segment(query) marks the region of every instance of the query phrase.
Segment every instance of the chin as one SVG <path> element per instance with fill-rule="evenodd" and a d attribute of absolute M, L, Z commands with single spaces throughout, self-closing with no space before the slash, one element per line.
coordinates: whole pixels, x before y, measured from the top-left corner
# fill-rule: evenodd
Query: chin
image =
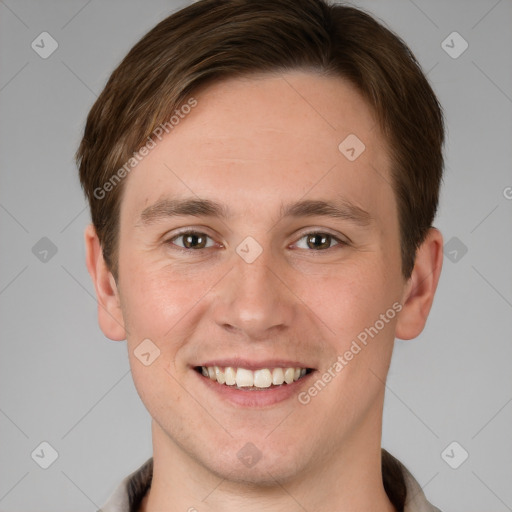
<path fill-rule="evenodd" d="M 263 458 L 252 467 L 246 467 L 241 464 L 232 465 L 224 464 L 216 464 L 208 469 L 217 476 L 230 482 L 256 488 L 275 487 L 277 483 L 284 483 L 296 476 L 296 464 L 282 460 L 277 463 L 268 461 Z"/>
<path fill-rule="evenodd" d="M 300 449 L 299 445 L 296 452 L 293 446 L 284 442 L 280 443 L 280 450 L 267 441 L 265 446 L 265 439 L 255 443 L 248 442 L 244 443 L 237 440 L 232 440 L 229 446 L 220 447 L 205 458 L 203 452 L 198 462 L 218 477 L 234 483 L 257 487 L 275 487 L 277 481 L 281 484 L 295 477 L 301 469 L 301 465 L 298 460 L 303 455 L 296 453 Z M 223 457 L 218 456 L 222 451 Z"/>

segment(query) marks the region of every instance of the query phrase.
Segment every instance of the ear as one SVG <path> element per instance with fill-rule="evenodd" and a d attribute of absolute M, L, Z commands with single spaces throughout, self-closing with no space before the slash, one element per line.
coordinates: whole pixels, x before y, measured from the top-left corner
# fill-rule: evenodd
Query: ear
<path fill-rule="evenodd" d="M 411 275 L 406 284 L 402 301 L 403 307 L 398 317 L 396 328 L 396 336 L 401 339 L 408 340 L 417 337 L 423 330 L 432 305 L 441 272 L 443 260 L 443 239 L 440 231 L 435 228 L 430 228 L 424 241 L 416 252 L 415 264 Z"/>
<path fill-rule="evenodd" d="M 121 341 L 126 339 L 126 335 L 117 285 L 113 276 L 107 266 L 103 257 L 103 251 L 94 227 L 91 223 L 85 230 L 86 260 L 87 267 L 94 284 L 96 292 L 98 307 L 98 319 L 99 325 L 104 334 L 110 339 L 116 341 Z"/>

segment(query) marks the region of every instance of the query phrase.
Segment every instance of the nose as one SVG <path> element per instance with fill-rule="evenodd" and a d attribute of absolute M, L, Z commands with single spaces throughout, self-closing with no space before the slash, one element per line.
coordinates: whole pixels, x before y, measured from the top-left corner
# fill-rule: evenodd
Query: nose
<path fill-rule="evenodd" d="M 222 328 L 243 337 L 254 341 L 267 339 L 286 330 L 292 325 L 297 312 L 298 300 L 292 292 L 293 288 L 290 277 L 285 274 L 283 266 L 279 266 L 268 250 L 264 250 L 262 254 L 252 263 L 247 262 L 236 254 L 233 255 L 233 266 L 217 288 L 217 295 L 213 305 L 215 322 Z"/>

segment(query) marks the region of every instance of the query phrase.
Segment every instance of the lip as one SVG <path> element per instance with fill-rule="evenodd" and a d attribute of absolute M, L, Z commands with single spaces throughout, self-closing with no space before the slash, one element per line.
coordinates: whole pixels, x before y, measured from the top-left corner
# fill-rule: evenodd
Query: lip
<path fill-rule="evenodd" d="M 280 367 L 282 368 L 295 367 L 316 369 L 308 364 L 297 361 L 278 359 L 268 359 L 259 361 L 249 360 L 241 358 L 231 358 L 229 359 L 221 359 L 211 360 L 192 366 L 195 367 L 200 366 L 211 367 L 216 366 L 224 368 L 227 367 L 242 368 L 254 371 L 265 368 L 276 368 Z"/>
<path fill-rule="evenodd" d="M 310 379 L 317 371 L 313 370 L 300 379 L 289 384 L 283 384 L 279 386 L 257 389 L 240 389 L 235 386 L 229 386 L 224 384 L 220 384 L 216 381 L 204 376 L 192 366 L 191 370 L 203 385 L 215 395 L 223 401 L 238 407 L 251 408 L 261 408 L 273 406 L 297 396 L 301 388 L 309 385 Z M 224 366 L 224 361 L 217 361 L 218 364 L 209 363 L 201 366 Z M 235 366 L 232 359 L 226 366 Z M 262 368 L 258 362 L 256 366 L 253 364 L 254 369 Z M 239 367 L 250 369 L 245 362 L 246 366 L 240 365 Z M 280 367 L 282 364 L 275 364 L 271 367 Z M 301 367 L 297 363 L 296 367 Z"/>

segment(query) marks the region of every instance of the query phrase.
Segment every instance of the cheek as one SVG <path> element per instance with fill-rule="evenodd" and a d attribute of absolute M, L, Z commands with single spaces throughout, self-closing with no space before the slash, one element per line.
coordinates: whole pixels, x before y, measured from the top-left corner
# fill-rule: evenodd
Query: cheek
<path fill-rule="evenodd" d="M 206 295 L 218 280 L 217 273 L 181 272 L 168 266 L 143 264 L 135 261 L 125 261 L 124 274 L 120 274 L 120 296 L 127 333 L 127 342 L 134 381 L 142 400 L 154 401 L 156 392 L 174 393 L 178 387 L 175 380 L 185 379 L 189 368 L 185 362 L 195 355 L 191 351 L 188 342 L 202 320 L 207 317 L 208 301 Z M 148 367 L 144 366 L 137 356 L 149 352 L 158 356 Z M 174 398 L 179 401 L 180 397 L 178 392 Z"/>
<path fill-rule="evenodd" d="M 342 409 L 342 414 L 352 414 L 357 408 L 353 400 L 364 402 L 372 401 L 382 390 L 382 382 L 386 377 L 393 349 L 396 319 L 401 307 L 398 301 L 399 295 L 395 275 L 399 270 L 398 265 L 391 273 L 382 257 L 367 254 L 364 263 L 362 258 L 356 263 L 348 264 L 330 277 L 326 278 L 311 290 L 307 303 L 328 328 L 329 359 L 324 370 L 336 376 L 333 381 L 329 397 Z M 326 379 L 332 378 L 326 374 Z"/>
<path fill-rule="evenodd" d="M 184 377 L 185 368 L 176 364 L 180 352 L 188 337 L 187 322 L 193 317 L 198 300 L 204 292 L 204 284 L 195 280 L 185 280 L 177 278 L 175 273 L 151 270 L 149 265 L 141 265 L 132 264 L 124 267 L 125 274 L 120 276 L 120 297 L 127 330 L 127 342 L 133 379 L 138 393 L 152 415 L 158 418 L 159 410 L 164 402 L 166 407 L 179 408 L 181 398 L 180 387 L 177 383 Z"/>
<path fill-rule="evenodd" d="M 125 260 L 124 272 L 120 276 L 121 304 L 128 331 L 128 341 L 133 335 L 159 339 L 166 338 L 187 314 L 192 311 L 204 293 L 212 284 L 212 279 L 206 280 L 202 275 L 188 276 L 176 269 L 162 268 L 158 265 L 145 264 Z"/>
<path fill-rule="evenodd" d="M 312 383 L 312 387 L 307 390 L 304 399 L 314 401 L 319 411 L 323 408 L 334 408 L 337 412 L 336 417 L 343 417 L 349 423 L 356 420 L 361 411 L 367 411 L 377 398 L 381 396 L 393 349 L 396 318 L 402 306 L 392 297 L 399 295 L 391 288 L 393 281 L 383 268 L 382 262 L 370 264 L 367 260 L 366 264 L 348 266 L 334 275 L 311 287 L 307 302 L 321 323 L 327 327 L 328 358 L 324 361 L 325 365 L 318 377 L 321 382 Z"/>
<path fill-rule="evenodd" d="M 331 333 L 341 340 L 347 340 L 356 335 L 364 328 L 374 324 L 379 318 L 395 301 L 395 297 L 399 297 L 398 290 L 386 268 L 377 258 L 372 257 L 358 263 L 350 263 L 330 275 L 307 283 L 308 286 L 301 291 L 300 296 L 307 297 L 306 302 L 315 312 L 318 318 L 324 322 Z"/>

